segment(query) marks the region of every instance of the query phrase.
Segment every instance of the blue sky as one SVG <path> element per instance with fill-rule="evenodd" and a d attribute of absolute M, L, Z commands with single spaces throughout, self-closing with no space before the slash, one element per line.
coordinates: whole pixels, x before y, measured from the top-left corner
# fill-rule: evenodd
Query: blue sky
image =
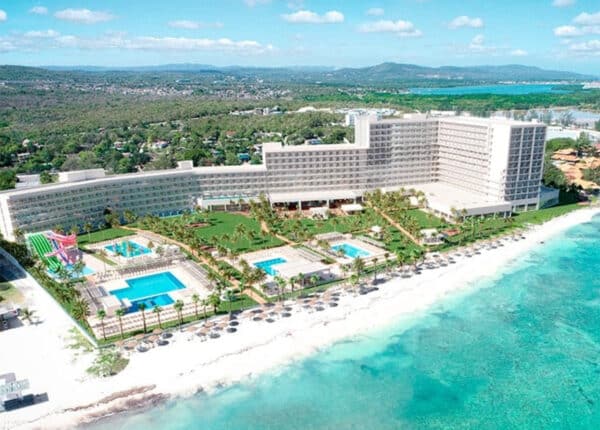
<path fill-rule="evenodd" d="M 129 66 L 187 62 L 222 65 L 280 66 L 295 65 L 364 66 L 389 61 L 435 66 L 443 65 L 522 64 L 600 74 L 600 2 L 593 0 L 242 0 L 106 0 L 100 1 L 68 0 L 0 0 L 0 64 Z"/>

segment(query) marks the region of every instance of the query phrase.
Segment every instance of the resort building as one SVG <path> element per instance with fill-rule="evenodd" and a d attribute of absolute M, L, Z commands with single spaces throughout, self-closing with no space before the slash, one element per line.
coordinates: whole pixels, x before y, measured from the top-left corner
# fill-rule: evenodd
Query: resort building
<path fill-rule="evenodd" d="M 457 210 L 472 215 L 497 213 L 503 215 L 515 210 L 525 210 L 538 208 L 542 174 L 546 127 L 542 124 L 493 118 L 489 119 L 470 117 L 428 117 L 422 114 L 403 119 L 380 119 L 364 115 L 355 121 L 355 144 L 283 146 L 280 142 L 263 144 L 263 165 L 193 167 L 191 160 L 180 162 L 176 169 L 121 175 L 107 175 L 100 169 L 61 173 L 58 183 L 0 192 L 0 233 L 13 240 L 15 228 L 25 232 L 41 231 L 60 225 L 64 228 L 102 223 L 107 209 L 120 213 L 128 209 L 139 215 L 152 214 L 162 216 L 172 215 L 197 206 L 214 209 L 234 201 L 254 199 L 263 192 L 272 203 L 308 203 L 312 206 L 324 205 L 334 200 L 358 201 L 364 193 L 379 188 L 386 191 L 415 187 L 426 194 L 429 209 L 439 215 L 450 217 Z"/>

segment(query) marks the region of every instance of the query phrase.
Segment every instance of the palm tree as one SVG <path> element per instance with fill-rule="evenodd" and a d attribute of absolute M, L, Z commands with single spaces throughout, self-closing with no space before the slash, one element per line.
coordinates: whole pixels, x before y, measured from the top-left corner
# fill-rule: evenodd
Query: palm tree
<path fill-rule="evenodd" d="M 225 296 L 226 300 L 228 303 L 228 309 L 229 315 L 231 318 L 232 308 L 232 303 L 235 299 L 235 294 L 232 290 L 228 289 L 227 291 L 226 289 Z"/>
<path fill-rule="evenodd" d="M 179 319 L 180 327 L 183 323 L 183 319 L 182 312 L 184 305 L 183 301 L 179 300 L 177 300 L 174 305 L 174 307 L 177 312 Z"/>
<path fill-rule="evenodd" d="M 35 311 L 25 307 L 26 308 L 21 308 L 20 313 L 21 318 L 26 321 L 30 324 L 32 323 L 32 318 L 35 313 Z"/>
<path fill-rule="evenodd" d="M 124 308 L 120 308 L 115 311 L 115 315 L 117 316 L 119 323 L 121 339 L 123 339 L 124 335 L 123 336 L 123 331 L 122 318 L 125 314 L 125 310 Z"/>
<path fill-rule="evenodd" d="M 156 314 L 158 326 L 162 329 L 160 314 L 163 310 L 163 308 L 157 305 L 153 308 L 153 313 L 155 313 Z"/>
<path fill-rule="evenodd" d="M 206 320 L 208 316 L 207 313 L 207 308 L 210 304 L 210 302 L 208 298 L 204 298 L 201 302 L 201 304 L 203 308 L 204 319 Z"/>
<path fill-rule="evenodd" d="M 75 319 L 83 321 L 89 313 L 89 305 L 87 301 L 82 299 L 77 299 L 79 300 L 76 300 L 72 308 L 73 315 Z"/>
<path fill-rule="evenodd" d="M 284 297 L 283 296 L 283 292 L 287 283 L 287 282 L 283 277 L 279 276 L 275 276 L 275 278 L 274 279 L 278 287 L 278 290 L 280 298 Z"/>
<path fill-rule="evenodd" d="M 85 223 L 83 227 L 84 231 L 87 233 L 88 239 L 88 243 L 92 242 L 91 241 L 91 232 L 93 228 L 92 224 L 89 221 Z"/>
<path fill-rule="evenodd" d="M 101 309 L 97 311 L 97 317 L 100 321 L 102 330 L 103 338 L 105 340 L 106 340 L 105 327 L 104 320 L 106 316 L 106 311 L 103 309 Z"/>
<path fill-rule="evenodd" d="M 24 235 L 23 230 L 17 227 L 13 229 L 13 233 L 17 242 L 20 242 L 23 238 Z"/>
<path fill-rule="evenodd" d="M 309 281 L 312 287 L 316 286 L 320 279 L 320 278 L 318 275 L 314 274 L 310 276 Z"/>
<path fill-rule="evenodd" d="M 209 296 L 208 301 L 209 299 L 209 303 L 213 308 L 213 312 L 215 315 L 217 314 L 217 310 L 220 304 L 221 304 L 221 300 L 219 294 L 215 293 L 213 293 Z"/>
<path fill-rule="evenodd" d="M 352 264 L 352 268 L 356 275 L 360 278 L 365 267 L 365 263 L 364 262 L 360 257 L 356 257 L 353 261 Z"/>
<path fill-rule="evenodd" d="M 199 319 L 198 314 L 198 304 L 200 300 L 200 298 L 198 294 L 193 294 L 191 298 L 192 301 L 194 305 L 195 311 L 195 315 L 196 319 Z"/>
<path fill-rule="evenodd" d="M 146 304 L 142 302 L 138 304 L 138 310 L 140 310 L 142 314 L 143 326 L 143 332 L 146 333 L 147 329 L 146 324 L 145 311 L 147 308 Z"/>

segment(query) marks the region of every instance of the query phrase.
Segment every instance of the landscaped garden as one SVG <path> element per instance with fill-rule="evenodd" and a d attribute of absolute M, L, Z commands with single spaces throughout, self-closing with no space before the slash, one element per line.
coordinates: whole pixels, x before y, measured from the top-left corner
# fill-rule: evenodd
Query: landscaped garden
<path fill-rule="evenodd" d="M 82 246 L 99 242 L 108 241 L 124 237 L 130 236 L 136 233 L 129 230 L 119 228 L 109 228 L 91 232 L 78 235 L 77 240 L 78 245 Z"/>

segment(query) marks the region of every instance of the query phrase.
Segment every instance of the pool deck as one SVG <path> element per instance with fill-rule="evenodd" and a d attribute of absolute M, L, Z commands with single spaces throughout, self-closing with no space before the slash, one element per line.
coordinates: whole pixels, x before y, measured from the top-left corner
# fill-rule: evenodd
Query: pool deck
<path fill-rule="evenodd" d="M 206 287 L 202 285 L 183 267 L 179 266 L 169 268 L 150 271 L 142 275 L 123 278 L 102 282 L 98 285 L 103 287 L 109 295 L 112 291 L 128 287 L 126 280 L 142 277 L 150 276 L 154 274 L 166 272 L 171 272 L 186 288 L 168 292 L 174 301 L 181 300 L 188 303 L 190 298 L 193 294 L 197 294 L 202 298 L 206 297 L 211 293 Z"/>
<path fill-rule="evenodd" d="M 347 244 L 359 249 L 363 250 L 369 253 L 369 255 L 364 257 L 359 257 L 367 263 L 376 257 L 380 262 L 383 261 L 386 250 L 377 246 L 371 244 L 356 237 L 349 235 L 343 235 L 343 237 L 338 237 L 328 242 L 331 247 L 338 245 Z M 347 257 L 340 257 L 336 255 L 335 259 L 342 264 L 347 264 L 353 260 L 353 258 Z"/>

